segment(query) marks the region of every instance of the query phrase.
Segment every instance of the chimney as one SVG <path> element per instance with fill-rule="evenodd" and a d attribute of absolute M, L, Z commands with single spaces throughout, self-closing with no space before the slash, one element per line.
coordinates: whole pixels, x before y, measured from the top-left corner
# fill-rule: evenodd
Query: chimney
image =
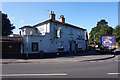
<path fill-rule="evenodd" d="M 61 15 L 59 19 L 59 22 L 65 23 L 65 20 L 64 15 Z"/>
<path fill-rule="evenodd" d="M 55 20 L 55 15 L 53 11 L 52 10 L 50 15 L 49 13 L 49 18 L 53 20 Z"/>

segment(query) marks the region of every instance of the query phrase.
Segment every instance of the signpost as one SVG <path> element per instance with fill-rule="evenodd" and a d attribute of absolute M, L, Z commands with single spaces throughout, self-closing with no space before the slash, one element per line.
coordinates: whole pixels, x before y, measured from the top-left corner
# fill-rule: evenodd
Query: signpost
<path fill-rule="evenodd" d="M 110 51 L 114 52 L 116 48 L 116 36 L 114 35 L 101 35 L 100 38 L 100 49 L 103 51 L 109 51 L 112 52 Z"/>
<path fill-rule="evenodd" d="M 101 45 L 102 46 L 110 48 L 115 48 L 116 47 L 115 42 L 115 36 L 102 36 L 101 39 L 102 42 Z"/>

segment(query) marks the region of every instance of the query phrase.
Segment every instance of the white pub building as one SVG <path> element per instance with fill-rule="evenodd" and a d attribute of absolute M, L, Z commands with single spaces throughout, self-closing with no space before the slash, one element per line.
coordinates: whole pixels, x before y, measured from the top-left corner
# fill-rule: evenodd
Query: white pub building
<path fill-rule="evenodd" d="M 61 15 L 59 19 L 59 21 L 55 20 L 55 15 L 53 11 L 51 11 L 51 14 L 50 12 L 49 17 L 50 19 L 48 20 L 33 26 L 24 26 L 20 28 L 20 33 L 23 38 L 23 49 L 22 53 L 26 54 L 26 53 L 30 54 L 41 53 L 39 52 L 46 53 L 50 53 L 67 52 L 78 52 L 82 50 L 82 51 L 86 51 L 88 48 L 88 41 L 87 30 L 70 24 L 66 23 L 65 24 L 65 20 L 64 15 Z"/>

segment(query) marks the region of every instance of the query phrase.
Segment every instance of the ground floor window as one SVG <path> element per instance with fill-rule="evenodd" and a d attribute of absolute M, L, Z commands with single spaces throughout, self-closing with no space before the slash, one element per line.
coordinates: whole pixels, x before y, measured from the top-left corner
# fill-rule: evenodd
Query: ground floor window
<path fill-rule="evenodd" d="M 78 48 L 82 48 L 82 46 L 81 42 L 78 42 Z"/>
<path fill-rule="evenodd" d="M 58 47 L 62 47 L 62 41 L 58 41 Z"/>
<path fill-rule="evenodd" d="M 38 43 L 34 42 L 36 43 L 32 43 L 32 51 L 34 52 L 38 51 Z"/>

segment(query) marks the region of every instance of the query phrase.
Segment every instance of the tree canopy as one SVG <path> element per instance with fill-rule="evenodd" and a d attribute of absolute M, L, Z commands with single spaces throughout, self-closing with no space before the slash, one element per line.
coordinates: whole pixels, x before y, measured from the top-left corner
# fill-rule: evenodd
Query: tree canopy
<path fill-rule="evenodd" d="M 102 26 L 100 30 L 100 34 L 103 35 L 112 35 L 113 29 L 112 27 L 108 26 L 104 25 L 106 26 Z"/>
<path fill-rule="evenodd" d="M 14 27 L 12 23 L 11 25 L 11 22 L 8 18 L 7 14 L 2 13 L 2 36 L 6 36 L 12 34 L 13 33 L 12 30 L 15 29 L 15 25 Z"/>
<path fill-rule="evenodd" d="M 120 25 L 117 25 L 114 30 L 113 33 L 115 36 L 116 34 L 116 41 L 119 42 L 120 45 Z"/>
<path fill-rule="evenodd" d="M 98 44 L 99 39 L 100 35 L 112 35 L 113 31 L 113 28 L 109 26 L 108 27 L 108 22 L 105 22 L 107 21 L 103 19 L 98 22 L 96 27 L 93 27 L 89 34 L 90 35 L 89 42 L 91 44 L 95 43 L 93 42 L 96 41 L 96 44 Z M 94 40 L 94 39 L 95 39 L 96 40 Z"/>

